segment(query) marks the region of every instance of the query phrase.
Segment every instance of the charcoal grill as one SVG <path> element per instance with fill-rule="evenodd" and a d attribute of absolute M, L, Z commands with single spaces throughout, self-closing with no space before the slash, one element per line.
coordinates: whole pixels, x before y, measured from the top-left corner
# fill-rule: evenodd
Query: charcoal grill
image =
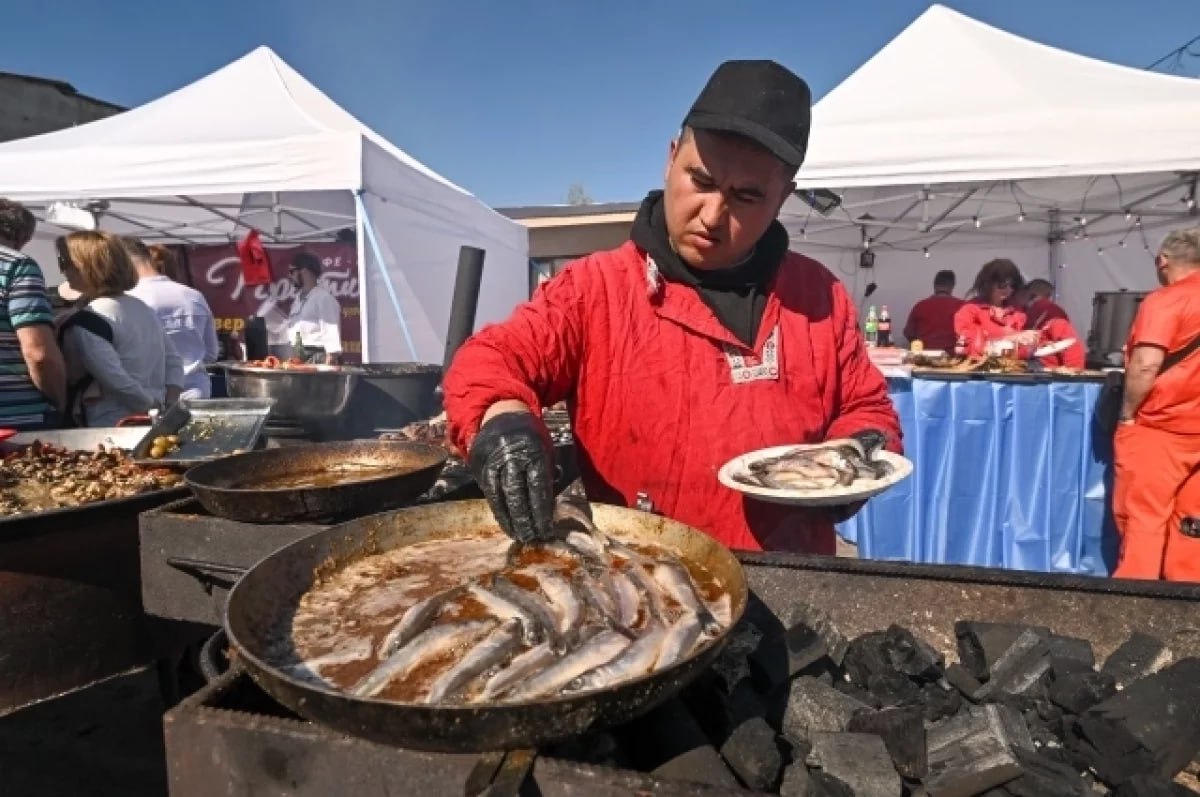
<path fill-rule="evenodd" d="M 776 629 L 801 600 L 825 611 L 846 635 L 854 635 L 900 623 L 950 654 L 954 651 L 953 622 L 964 617 L 1052 626 L 1057 632 L 1090 639 L 1099 656 L 1105 656 L 1136 630 L 1148 631 L 1169 643 L 1178 657 L 1200 654 L 1200 585 L 1112 581 L 1080 577 L 934 565 L 916 565 L 785 554 L 744 554 L 740 556 L 753 594 L 748 617 L 764 630 Z M 342 736 L 298 719 L 263 693 L 236 668 L 168 713 L 165 722 L 171 793 L 176 797 L 216 793 L 303 796 L 340 792 L 375 793 L 465 794 L 467 781 L 492 766 L 486 756 L 420 753 Z M 646 792 L 695 795 L 743 793 L 626 768 L 589 765 L 553 750 L 536 757 L 529 775 L 542 795 L 601 795 Z M 625 742 L 653 748 L 657 741 L 628 726 L 613 732 Z"/>

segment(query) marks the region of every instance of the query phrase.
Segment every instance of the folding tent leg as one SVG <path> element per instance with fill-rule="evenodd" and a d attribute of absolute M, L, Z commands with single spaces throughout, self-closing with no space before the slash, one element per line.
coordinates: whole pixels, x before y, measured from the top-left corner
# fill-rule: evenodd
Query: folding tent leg
<path fill-rule="evenodd" d="M 355 192 L 355 199 L 358 216 L 367 242 L 377 263 L 392 305 L 414 362 L 418 359 L 416 350 L 393 283 L 377 241 L 370 218 L 360 192 Z M 360 287 L 360 295 L 365 298 L 366 286 L 364 282 Z M 364 328 L 367 322 L 364 315 Z M 366 270 L 364 265 L 362 270 L 364 274 Z M 364 340 L 366 336 L 364 329 Z"/>

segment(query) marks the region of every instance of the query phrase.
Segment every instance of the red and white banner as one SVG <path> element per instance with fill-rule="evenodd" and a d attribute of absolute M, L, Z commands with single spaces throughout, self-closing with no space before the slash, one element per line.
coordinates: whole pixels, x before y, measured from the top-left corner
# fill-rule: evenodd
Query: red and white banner
<path fill-rule="evenodd" d="M 236 244 L 188 247 L 189 283 L 205 296 L 215 317 L 218 331 L 233 332 L 243 339 L 246 319 L 255 315 L 271 301 L 286 316 L 297 293 L 288 276 L 288 268 L 295 253 L 302 250 L 316 255 L 322 262 L 321 284 L 337 298 L 342 307 L 341 330 L 345 362 L 361 362 L 361 324 L 356 246 L 348 243 L 315 243 L 295 246 L 266 246 L 266 252 L 270 261 L 271 280 L 269 284 L 254 286 L 246 285 Z"/>

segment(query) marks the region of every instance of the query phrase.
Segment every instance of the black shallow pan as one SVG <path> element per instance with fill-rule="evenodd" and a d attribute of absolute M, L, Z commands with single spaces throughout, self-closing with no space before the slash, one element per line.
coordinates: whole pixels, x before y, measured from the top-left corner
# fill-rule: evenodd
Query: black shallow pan
<path fill-rule="evenodd" d="M 596 525 L 625 541 L 655 543 L 708 570 L 725 586 L 731 597 L 732 623 L 714 640 L 688 658 L 664 670 L 600 691 L 532 702 L 478 706 L 436 706 L 394 703 L 360 698 L 294 678 L 272 665 L 267 654 L 282 619 L 290 617 L 301 597 L 313 585 L 316 571 L 342 568 L 365 555 L 433 539 L 451 539 L 489 529 L 500 533 L 485 501 L 458 501 L 394 511 L 334 526 L 277 551 L 254 566 L 236 585 L 227 599 L 225 629 L 237 659 L 262 688 L 281 703 L 310 720 L 356 736 L 406 748 L 445 752 L 476 752 L 534 747 L 581 733 L 590 727 L 620 724 L 642 714 L 676 694 L 707 667 L 719 653 L 747 605 L 747 590 L 743 568 L 731 552 L 711 537 L 675 521 L 639 511 L 603 505 L 592 506 Z"/>
<path fill-rule="evenodd" d="M 250 523 L 319 522 L 375 513 L 409 504 L 432 487 L 449 455 L 442 447 L 426 443 L 381 441 L 358 441 L 316 444 L 252 452 L 219 459 L 189 469 L 184 480 L 205 509 L 215 516 Z M 314 476 L 331 478 L 331 482 L 320 486 L 271 486 L 275 482 Z M 337 472 L 356 465 L 378 468 L 378 474 L 337 479 Z"/>

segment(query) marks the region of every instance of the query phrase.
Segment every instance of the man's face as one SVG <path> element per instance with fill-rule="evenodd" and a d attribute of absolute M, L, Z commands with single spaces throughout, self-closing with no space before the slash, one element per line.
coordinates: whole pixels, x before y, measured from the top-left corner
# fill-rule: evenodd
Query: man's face
<path fill-rule="evenodd" d="M 1167 286 L 1170 281 L 1168 276 L 1169 260 L 1169 256 L 1160 251 L 1156 257 L 1154 263 L 1156 271 L 1156 276 L 1161 286 Z"/>
<path fill-rule="evenodd" d="M 734 136 L 698 130 L 671 143 L 665 179 L 665 214 L 668 233 L 677 252 L 690 267 L 705 270 L 716 270 L 734 265 L 746 256 L 774 219 L 794 186 L 789 168 L 767 151 L 744 139 Z"/>
<path fill-rule="evenodd" d="M 301 268 L 293 265 L 289 269 L 289 277 L 294 287 L 298 289 L 302 289 L 308 286 L 308 281 L 306 277 L 310 272 L 306 269 Z"/>

